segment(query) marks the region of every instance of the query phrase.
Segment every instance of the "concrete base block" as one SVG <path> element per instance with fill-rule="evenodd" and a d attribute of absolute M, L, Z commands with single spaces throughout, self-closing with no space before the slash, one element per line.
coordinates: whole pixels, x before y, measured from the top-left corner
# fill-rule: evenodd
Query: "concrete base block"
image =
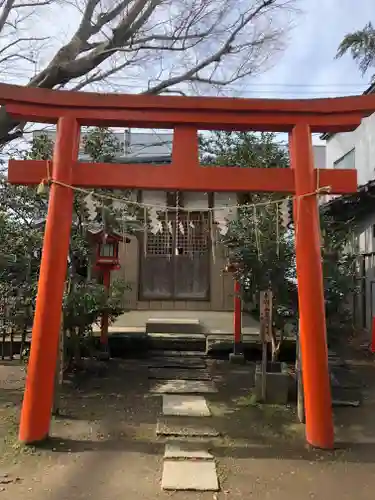
<path fill-rule="evenodd" d="M 288 368 L 286 363 L 281 363 L 275 362 L 273 363 L 268 363 L 266 374 L 266 394 L 265 403 L 282 405 L 288 403 L 289 380 L 290 376 L 288 372 Z M 258 400 L 262 401 L 262 368 L 261 363 L 257 363 L 255 374 L 255 386 L 256 396 Z"/>
<path fill-rule="evenodd" d="M 235 364 L 244 364 L 245 362 L 245 358 L 244 354 L 234 353 L 234 352 L 229 354 L 229 362 Z"/>

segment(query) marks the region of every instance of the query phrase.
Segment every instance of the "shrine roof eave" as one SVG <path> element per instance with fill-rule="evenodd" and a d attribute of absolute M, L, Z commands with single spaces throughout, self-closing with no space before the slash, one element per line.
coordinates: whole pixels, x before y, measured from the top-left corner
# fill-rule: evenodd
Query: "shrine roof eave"
<path fill-rule="evenodd" d="M 104 229 L 102 227 L 98 227 L 94 225 L 90 227 L 89 227 L 87 231 L 89 236 L 96 241 L 100 240 L 101 238 L 105 233 Z M 111 229 L 108 234 L 110 238 L 120 242 L 124 241 L 126 243 L 130 243 L 131 239 L 125 235 L 119 233 L 113 229 Z"/>
<path fill-rule="evenodd" d="M 165 96 L 141 95 L 101 94 L 86 92 L 60 91 L 0 84 L 0 104 L 6 106 L 6 110 L 13 118 L 38 122 L 55 123 L 61 116 L 73 116 L 83 125 L 112 126 L 128 126 L 144 128 L 173 128 L 179 125 L 187 125 L 204 130 L 251 130 L 288 132 L 298 123 L 308 123 L 311 127 L 312 132 L 337 132 L 354 130 L 360 123 L 362 118 L 371 115 L 375 110 L 375 95 L 366 95 L 334 98 L 304 99 L 265 99 Z"/>
<path fill-rule="evenodd" d="M 327 202 L 321 205 L 320 209 L 323 214 L 331 217 L 338 222 L 345 222 L 352 220 L 355 224 L 375 214 L 374 204 L 375 198 L 375 181 L 373 180 L 365 184 L 358 186 L 358 192 L 345 194 L 338 196 Z"/>

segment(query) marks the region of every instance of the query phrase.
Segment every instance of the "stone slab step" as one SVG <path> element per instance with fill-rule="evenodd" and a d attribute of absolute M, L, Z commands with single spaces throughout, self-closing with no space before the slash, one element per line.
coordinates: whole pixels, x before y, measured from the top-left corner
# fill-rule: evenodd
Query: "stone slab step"
<path fill-rule="evenodd" d="M 163 415 L 172 416 L 202 417 L 209 417 L 211 414 L 205 399 L 203 396 L 177 395 L 163 395 L 162 411 Z"/>
<path fill-rule="evenodd" d="M 216 393 L 218 392 L 212 381 L 184 380 L 166 380 L 164 381 L 158 381 L 153 384 L 150 390 L 151 393 L 166 394 L 195 394 Z"/>
<path fill-rule="evenodd" d="M 150 368 L 148 378 L 156 380 L 169 380 L 173 379 L 192 380 L 212 380 L 208 372 L 202 369 L 197 370 L 193 369 L 184 369 L 162 368 Z"/>
<path fill-rule="evenodd" d="M 162 318 L 158 317 L 156 318 L 149 318 L 146 323 L 146 333 L 178 333 L 197 334 L 202 333 L 202 327 L 198 318 Z"/>
<path fill-rule="evenodd" d="M 174 442 L 166 443 L 164 455 L 164 459 L 183 460 L 213 460 L 214 458 L 212 454 L 199 443 L 190 442 L 182 441 L 176 441 Z"/>
<path fill-rule="evenodd" d="M 195 340 L 199 340 L 206 341 L 206 336 L 202 333 L 192 333 L 190 334 L 174 332 L 168 333 L 148 333 L 147 336 L 149 339 L 156 340 L 160 339 L 165 340 L 178 340 L 182 342 L 194 342 Z"/>
<path fill-rule="evenodd" d="M 215 462 L 211 461 L 192 461 L 170 460 L 165 460 L 163 464 L 163 469 L 161 485 L 163 490 L 186 491 L 219 491 L 219 486 Z"/>
<path fill-rule="evenodd" d="M 157 420 L 156 433 L 159 436 L 171 437 L 188 438 L 210 438 L 217 437 L 221 434 L 216 429 L 208 425 L 202 424 L 199 417 L 195 418 L 179 417 L 163 417 Z"/>
<path fill-rule="evenodd" d="M 183 359 L 163 359 L 161 358 L 159 359 L 150 360 L 148 364 L 149 368 L 164 368 L 185 369 L 203 369 L 207 366 L 204 361 Z"/>
<path fill-rule="evenodd" d="M 204 360 L 206 355 L 202 354 L 202 351 L 180 350 L 176 351 L 170 350 L 149 350 L 149 353 L 150 357 L 161 357 L 176 358 L 174 357 L 180 358 L 184 358 L 186 357 L 191 358 L 195 358 L 200 360 Z"/>
<path fill-rule="evenodd" d="M 148 349 L 156 350 L 171 351 L 177 351 L 192 350 L 199 351 L 201 356 L 205 355 L 206 349 L 206 341 L 205 336 L 197 336 L 188 337 L 179 335 L 163 334 L 148 334 L 147 337 L 147 341 Z"/>

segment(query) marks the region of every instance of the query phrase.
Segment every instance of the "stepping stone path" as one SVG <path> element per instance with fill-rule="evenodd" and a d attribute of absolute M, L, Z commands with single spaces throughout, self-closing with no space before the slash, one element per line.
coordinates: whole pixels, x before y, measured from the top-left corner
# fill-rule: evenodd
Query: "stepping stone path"
<path fill-rule="evenodd" d="M 177 379 L 186 380 L 210 380 L 210 376 L 205 370 L 199 369 L 184 369 L 162 368 L 150 368 L 148 379 L 163 380 Z"/>
<path fill-rule="evenodd" d="M 211 381 L 189 380 L 166 380 L 162 382 L 157 382 L 151 389 L 150 393 L 173 394 L 193 394 L 212 393 L 216 393 L 217 390 Z"/>
<path fill-rule="evenodd" d="M 206 364 L 200 359 L 196 360 L 192 358 L 189 358 L 185 360 L 179 357 L 174 359 L 169 358 L 165 359 L 158 358 L 150 361 L 149 368 L 164 368 L 168 369 L 172 368 L 177 369 L 191 370 L 204 369 L 206 368 Z"/>
<path fill-rule="evenodd" d="M 163 415 L 186 416 L 210 416 L 211 414 L 206 402 L 205 398 L 201 396 L 187 396 L 167 395 L 163 395 Z"/>
<path fill-rule="evenodd" d="M 162 417 L 157 421 L 156 435 L 172 438 L 179 437 L 179 441 L 174 440 L 166 443 L 163 464 L 161 486 L 163 490 L 184 491 L 219 491 L 219 486 L 215 460 L 204 443 L 190 442 L 188 438 L 208 438 L 220 435 L 215 429 L 205 424 L 211 415 L 207 402 L 203 394 L 218 392 L 207 369 L 207 365 L 203 359 L 196 359 L 189 354 L 185 359 L 182 352 L 174 358 L 151 360 L 149 378 L 153 379 L 150 392 L 162 396 Z M 201 417 L 205 417 L 204 421 L 200 422 Z"/>
<path fill-rule="evenodd" d="M 157 423 L 156 434 L 160 436 L 167 436 L 172 437 L 176 436 L 181 437 L 216 437 L 220 435 L 215 429 L 207 425 L 197 423 L 195 418 L 195 422 L 185 417 L 171 417 L 167 419 L 159 419 Z"/>

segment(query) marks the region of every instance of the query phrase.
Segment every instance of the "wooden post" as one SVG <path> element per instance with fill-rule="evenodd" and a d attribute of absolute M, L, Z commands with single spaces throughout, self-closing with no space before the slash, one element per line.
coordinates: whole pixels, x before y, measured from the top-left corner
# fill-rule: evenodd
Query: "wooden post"
<path fill-rule="evenodd" d="M 265 402 L 267 398 L 267 376 L 268 354 L 268 342 L 270 341 L 272 325 L 272 290 L 267 290 L 260 292 L 260 330 L 262 346 L 262 362 L 261 366 L 262 370 L 262 380 L 261 393 L 262 401 Z"/>
<path fill-rule="evenodd" d="M 301 358 L 303 370 L 304 396 L 306 417 L 306 438 L 308 443 L 316 447 L 328 449 L 334 448 L 334 435 L 326 333 L 325 309 L 320 242 L 320 229 L 316 190 L 317 184 L 314 169 L 312 148 L 311 131 L 309 125 L 301 123 L 295 126 L 292 133 L 291 142 L 291 161 L 295 171 L 295 182 L 297 201 L 296 248 L 296 255 L 298 290 Z"/>
<path fill-rule="evenodd" d="M 234 353 L 237 354 L 241 353 L 242 349 L 242 307 L 240 293 L 241 290 L 239 281 L 234 279 Z"/>
<path fill-rule="evenodd" d="M 27 444 L 41 441 L 48 437 L 53 399 L 55 372 L 57 358 L 63 293 L 66 276 L 74 193 L 71 188 L 55 183 L 51 184 L 47 219 L 46 223 L 35 313 L 32 334 L 32 339 L 25 391 L 21 415 L 19 439 Z M 78 155 L 79 139 L 79 123 L 72 117 L 68 116 L 59 119 L 57 130 L 57 135 L 53 158 L 53 169 L 52 174 L 55 181 L 70 184 L 72 180 L 72 166 Z"/>

